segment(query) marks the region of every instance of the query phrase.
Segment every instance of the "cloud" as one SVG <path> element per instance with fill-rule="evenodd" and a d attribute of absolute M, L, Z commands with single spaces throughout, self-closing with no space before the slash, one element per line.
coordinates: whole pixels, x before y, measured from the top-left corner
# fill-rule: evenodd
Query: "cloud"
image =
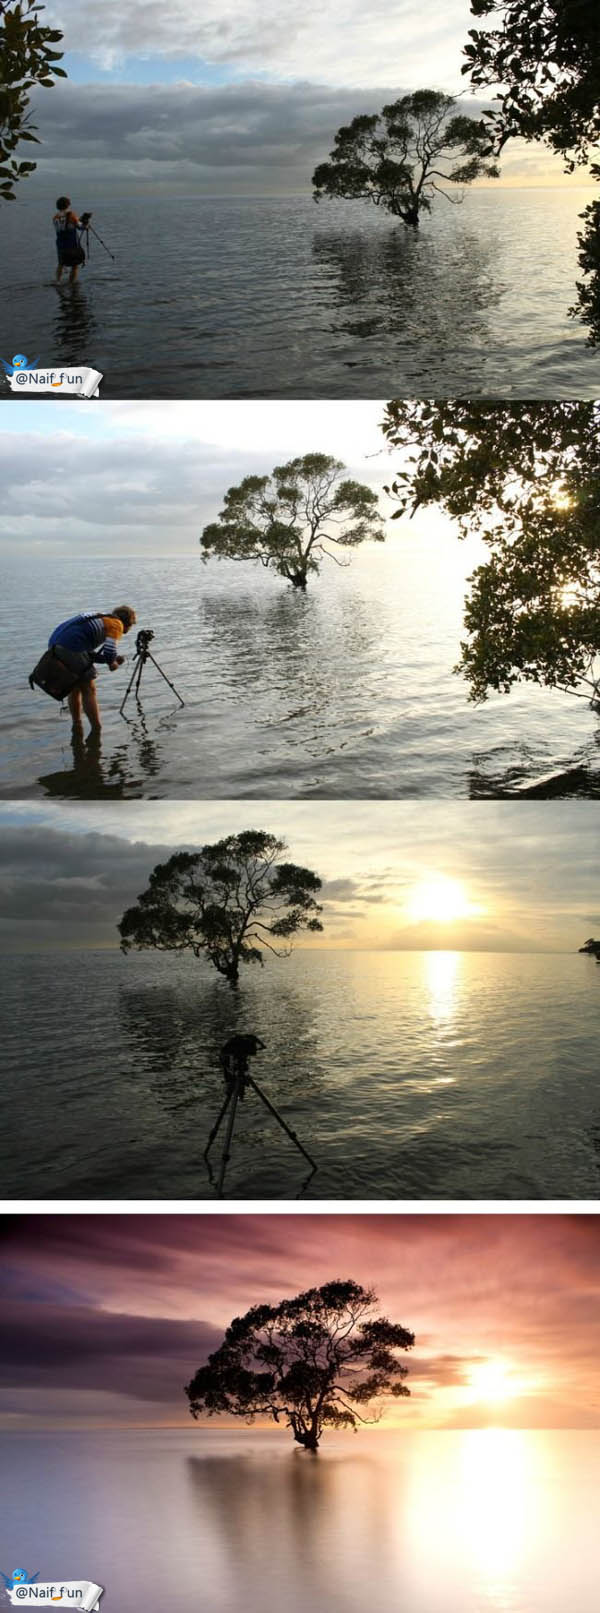
<path fill-rule="evenodd" d="M 151 867 L 169 855 L 169 848 L 139 844 L 133 847 L 118 837 L 92 833 L 82 842 L 58 832 L 35 830 L 25 837 L 17 830 L 7 830 L 0 847 L 0 936 L 18 949 L 20 936 L 50 940 L 59 937 L 61 946 L 74 945 L 86 935 L 97 944 L 117 943 L 116 923 L 122 912 L 145 886 Z"/>
<path fill-rule="evenodd" d="M 24 805 L 1 808 L 0 871 L 0 937 L 8 950 L 56 942 L 57 917 L 62 945 L 116 945 L 118 917 L 145 886 L 152 867 L 179 846 L 194 847 L 252 826 L 281 835 L 295 860 L 315 869 L 323 880 L 325 945 L 347 940 L 357 946 L 458 947 L 537 951 L 574 949 L 593 931 L 597 874 L 597 824 L 594 803 L 471 803 L 466 825 L 463 803 L 431 801 L 424 815 L 421 802 L 206 802 L 128 802 L 121 805 L 107 801 L 102 808 Z M 403 905 L 407 889 L 433 870 L 463 879 L 483 909 L 481 916 L 444 929 L 408 921 Z"/>
<path fill-rule="evenodd" d="M 377 43 L 377 55 L 386 65 L 386 78 L 370 85 L 365 71 L 353 89 L 347 77 L 338 88 L 305 79 L 305 65 L 300 83 L 274 83 L 255 80 L 226 84 L 162 83 L 142 84 L 58 82 L 52 90 L 37 90 L 32 111 L 43 142 L 36 150 L 37 172 L 28 183 L 28 194 L 65 189 L 92 207 L 98 196 L 128 195 L 137 191 L 174 196 L 241 196 L 311 194 L 311 176 L 317 164 L 328 156 L 337 129 L 360 113 L 373 113 L 411 87 L 402 62 L 402 83 L 389 84 L 389 52 L 381 53 Z M 561 165 L 540 147 L 517 142 L 501 165 L 503 181 L 560 179 Z M 135 250 L 135 218 L 126 218 L 122 240 L 117 233 L 120 220 L 110 220 L 111 240 L 122 255 Z M 461 109 L 479 117 L 484 102 L 461 101 Z M 325 205 L 314 209 L 315 228 L 329 217 Z M 160 228 L 170 228 L 168 220 L 160 219 Z"/>
<path fill-rule="evenodd" d="M 378 428 L 384 405 L 309 404 L 278 406 L 229 401 L 193 406 L 174 403 L 166 416 L 157 406 L 104 404 L 101 422 L 86 414 L 67 429 L 50 428 L 39 406 L 6 403 L 0 446 L 0 471 L 3 493 L 0 515 L 0 542 L 19 556 L 25 547 L 63 556 L 112 552 L 121 555 L 182 552 L 199 565 L 201 557 L 199 539 L 203 526 L 219 514 L 227 488 L 249 474 L 268 474 L 277 463 L 320 446 L 341 459 L 353 475 L 375 486 L 381 495 L 387 464 L 385 456 L 369 456 L 383 444 Z M 25 429 L 24 409 L 31 410 L 35 429 Z"/>
<path fill-rule="evenodd" d="M 47 13 L 63 30 L 68 51 L 81 53 L 104 68 L 121 70 L 129 58 L 152 57 L 224 64 L 235 71 L 250 67 L 292 78 L 304 73 L 307 60 L 314 64 L 314 71 L 330 82 L 388 84 L 390 59 L 397 63 L 402 80 L 416 88 L 433 83 L 460 89 L 462 54 L 469 24 L 468 0 L 446 0 L 445 7 L 427 11 L 414 0 L 398 0 L 392 12 L 384 0 L 374 0 L 367 12 L 359 0 L 340 0 L 332 10 L 324 10 L 317 0 L 262 0 L 208 0 L 200 7 L 192 0 L 173 0 L 168 8 L 159 0 L 133 0 L 124 8 L 119 0 L 103 0 L 99 7 L 90 0 L 52 0 Z"/>
<path fill-rule="evenodd" d="M 309 1216 L 244 1214 L 168 1215 L 39 1215 L 6 1217 L 3 1230 L 4 1285 L 1 1383 L 12 1393 L 4 1402 L 27 1410 L 28 1396 L 45 1392 L 47 1412 L 60 1392 L 62 1410 L 87 1412 L 89 1391 L 121 1401 L 124 1420 L 144 1401 L 158 1421 L 169 1406 L 174 1416 L 186 1421 L 181 1386 L 233 1317 L 262 1300 L 274 1301 L 340 1274 L 375 1287 L 383 1312 L 415 1330 L 417 1348 L 406 1357 L 416 1419 L 459 1426 L 480 1421 L 484 1407 L 461 1407 L 460 1397 L 474 1365 L 499 1356 L 525 1385 L 522 1405 L 510 1407 L 518 1425 L 597 1425 L 600 1408 L 598 1357 L 600 1338 L 599 1246 L 600 1218 L 590 1215 L 331 1214 L 317 1211 Z"/>
<path fill-rule="evenodd" d="M 89 196 L 97 181 L 109 181 L 113 191 L 123 179 L 129 185 L 159 185 L 183 195 L 284 194 L 295 191 L 309 192 L 313 167 L 327 155 L 338 127 L 358 113 L 377 110 L 383 91 L 332 89 L 313 84 L 267 85 L 255 82 L 225 86 L 167 85 L 78 85 L 65 82 L 48 91 L 38 91 L 33 118 L 43 135 L 36 186 L 68 172 L 71 195 L 81 185 Z M 398 92 L 388 87 L 383 98 L 393 99 Z"/>
<path fill-rule="evenodd" d="M 85 1389 L 115 1393 L 128 1399 L 173 1406 L 177 1391 L 220 1341 L 220 1331 L 203 1323 L 140 1317 L 79 1306 L 64 1307 L 57 1304 L 8 1301 L 3 1306 L 3 1323 L 0 1344 L 0 1385 L 16 1388 L 67 1388 L 76 1392 Z"/>

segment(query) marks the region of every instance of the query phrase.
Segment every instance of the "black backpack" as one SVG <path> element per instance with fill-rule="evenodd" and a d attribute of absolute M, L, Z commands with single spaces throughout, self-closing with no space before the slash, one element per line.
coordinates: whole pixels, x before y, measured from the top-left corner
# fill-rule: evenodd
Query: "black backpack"
<path fill-rule="evenodd" d="M 80 681 L 83 674 L 92 663 L 92 657 L 86 653 L 74 652 L 61 645 L 55 645 L 44 653 L 30 675 L 29 684 L 32 691 L 35 685 L 55 700 L 62 702 L 72 691 Z"/>

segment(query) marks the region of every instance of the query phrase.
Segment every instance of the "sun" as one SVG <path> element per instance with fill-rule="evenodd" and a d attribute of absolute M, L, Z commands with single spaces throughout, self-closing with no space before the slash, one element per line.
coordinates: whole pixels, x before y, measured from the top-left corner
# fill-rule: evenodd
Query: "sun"
<path fill-rule="evenodd" d="M 407 909 L 412 918 L 418 920 L 431 920 L 445 923 L 472 916 L 476 909 L 470 900 L 462 882 L 449 876 L 437 875 L 419 881 L 408 896 Z"/>
<path fill-rule="evenodd" d="M 470 1400 L 487 1404 L 500 1404 L 514 1397 L 515 1388 L 510 1369 L 504 1361 L 493 1358 L 473 1365 L 470 1371 L 468 1387 Z"/>

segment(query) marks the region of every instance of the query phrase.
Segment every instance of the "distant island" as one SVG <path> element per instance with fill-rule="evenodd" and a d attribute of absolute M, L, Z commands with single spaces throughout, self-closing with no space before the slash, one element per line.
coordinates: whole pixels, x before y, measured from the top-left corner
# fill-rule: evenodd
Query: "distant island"
<path fill-rule="evenodd" d="M 589 938 L 579 950 L 579 953 L 584 953 L 595 957 L 596 961 L 600 963 L 600 940 L 596 940 L 593 938 Z"/>

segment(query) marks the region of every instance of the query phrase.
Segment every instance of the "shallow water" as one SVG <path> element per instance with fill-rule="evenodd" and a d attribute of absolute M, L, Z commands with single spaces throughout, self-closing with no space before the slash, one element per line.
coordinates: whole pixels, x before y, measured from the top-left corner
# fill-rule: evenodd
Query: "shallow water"
<path fill-rule="evenodd" d="M 298 397 L 471 396 L 595 398 L 600 394 L 600 354 L 586 345 L 586 328 L 567 316 L 576 294 L 578 217 L 591 195 L 584 189 L 496 190 L 474 190 L 459 208 L 440 203 L 415 239 L 362 202 L 315 204 L 307 197 L 267 199 L 131 199 L 102 204 L 95 212 L 95 226 L 118 259 L 114 265 L 94 240 L 91 261 L 76 290 L 52 285 L 55 254 L 49 206 L 24 196 L 5 210 L 0 279 L 0 353 L 8 360 L 16 350 L 47 364 L 86 362 L 104 372 L 103 397 Z"/>
<path fill-rule="evenodd" d="M 6 1570 L 16 1561 L 56 1582 L 82 1575 L 105 1587 L 102 1606 L 120 1613 L 180 1612 L 199 1605 L 220 1613 L 357 1613 L 389 1613 L 391 1607 L 421 1613 L 595 1613 L 600 1564 L 596 1499 L 600 1477 L 600 1436 L 596 1433 L 489 1429 L 459 1432 L 327 1434 L 316 1459 L 294 1450 L 287 1436 L 255 1430 L 197 1429 L 5 1434 L 1 1439 L 5 1469 L 10 1476 L 3 1516 Z"/>
<path fill-rule="evenodd" d="M 10 559 L 0 603 L 0 794 L 4 797 L 336 798 L 479 797 L 502 795 L 557 770 L 578 769 L 560 788 L 565 796 L 600 794 L 600 730 L 585 701 L 526 685 L 474 707 L 463 680 L 453 674 L 461 639 L 465 576 L 473 565 L 472 553 L 452 537 L 434 544 L 395 528 L 385 545 L 365 546 L 347 569 L 326 568 L 304 598 L 262 569 L 225 562 L 202 565 L 198 551 L 188 558 L 76 560 Z M 186 701 L 183 709 L 150 663 L 144 671 L 140 707 L 130 698 L 124 721 L 118 711 L 131 671 L 131 661 L 114 676 L 100 668 L 98 681 L 104 724 L 101 746 L 71 743 L 69 721 L 55 702 L 28 687 L 27 676 L 46 644 L 50 628 L 78 608 L 95 608 L 117 596 L 133 599 L 139 622 L 156 630 L 152 650 Z"/>
<path fill-rule="evenodd" d="M 213 1198 L 221 1146 L 214 1146 L 212 1180 L 202 1154 L 224 1097 L 217 1050 L 235 1031 L 255 1031 L 268 1045 L 252 1067 L 256 1079 L 319 1166 L 309 1182 L 305 1161 L 252 1092 L 238 1109 L 225 1195 L 232 1198 L 442 1199 L 596 1198 L 600 1190 L 600 1094 L 597 1063 L 599 1008 L 598 965 L 577 955 L 303 952 L 245 973 L 238 993 L 194 959 L 102 951 L 59 952 L 3 960 L 3 1190 L 10 1198 Z"/>

